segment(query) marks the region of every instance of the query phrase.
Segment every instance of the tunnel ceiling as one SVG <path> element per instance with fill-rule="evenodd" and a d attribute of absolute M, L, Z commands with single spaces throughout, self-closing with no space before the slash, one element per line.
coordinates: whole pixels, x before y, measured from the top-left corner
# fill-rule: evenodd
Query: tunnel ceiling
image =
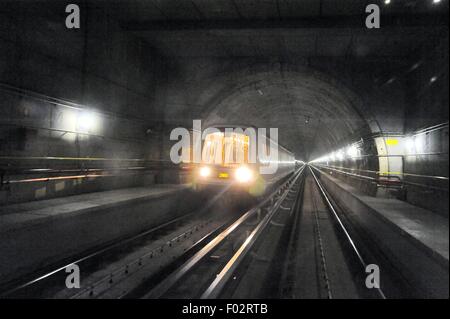
<path fill-rule="evenodd" d="M 124 29 L 134 32 L 147 41 L 165 56 L 178 57 L 212 57 L 272 56 L 286 59 L 298 57 L 321 56 L 338 57 L 345 56 L 368 57 L 403 57 L 408 55 L 425 42 L 433 41 L 437 36 L 437 29 L 446 27 L 448 3 L 444 3 L 438 8 L 427 1 L 406 0 L 396 1 L 387 7 L 383 5 L 384 1 L 364 0 L 305 0 L 301 1 L 267 0 L 221 0 L 217 1 L 201 0 L 178 1 L 174 0 L 133 1 L 134 5 L 120 6 L 123 1 L 116 1 L 116 13 L 120 7 L 120 18 Z M 363 28 L 365 17 L 365 6 L 370 3 L 379 3 L 382 10 L 382 28 L 377 30 Z"/>
<path fill-rule="evenodd" d="M 136 21 L 143 22 L 147 21 L 184 20 L 200 20 L 275 19 L 302 18 L 315 17 L 328 17 L 357 15 L 364 11 L 366 5 L 374 3 L 379 4 L 385 12 L 391 14 L 439 12 L 442 8 L 438 9 L 427 1 L 409 0 L 400 0 L 394 1 L 387 7 L 383 6 L 385 0 L 264 0 L 166 0 L 113 0 L 107 1 L 120 8 L 122 14 L 132 17 Z M 449 4 L 443 4 L 447 9 Z"/>
<path fill-rule="evenodd" d="M 234 58 L 247 57 L 251 59 L 270 58 L 283 62 L 318 57 L 340 59 L 369 59 L 383 63 L 387 61 L 408 61 L 415 51 L 426 42 L 432 43 L 444 27 L 438 22 L 434 28 L 430 26 L 429 15 L 440 14 L 433 6 L 420 1 L 397 1 L 387 8 L 378 1 L 386 17 L 380 30 L 369 30 L 363 27 L 365 5 L 374 1 L 349 0 L 269 1 L 239 1 L 235 0 L 205 1 L 193 0 L 189 1 L 136 1 L 134 6 L 127 7 L 127 13 L 122 15 L 122 27 L 145 40 L 161 54 L 184 63 L 185 59 Z M 371 116 L 362 108 L 358 99 L 329 81 L 325 81 L 307 73 L 286 74 L 277 70 L 255 74 L 231 74 L 231 81 L 234 85 L 226 85 L 214 96 L 202 105 L 197 113 L 188 106 L 184 112 L 177 106 L 182 115 L 206 119 L 208 124 L 238 124 L 279 128 L 279 140 L 288 148 L 294 151 L 297 157 L 307 160 L 323 154 L 337 144 L 354 137 L 369 133 L 368 121 Z M 222 73 L 207 84 L 212 85 L 222 80 Z M 206 85 L 203 89 L 207 92 L 211 88 Z"/>
<path fill-rule="evenodd" d="M 347 63 L 352 60 L 378 62 L 380 66 L 391 62 L 412 64 L 417 49 L 434 43 L 442 32 L 447 32 L 448 18 L 448 1 L 437 7 L 426 1 L 407 0 L 395 1 L 389 6 L 383 6 L 384 1 L 342 0 L 263 0 L 191 0 L 183 1 L 175 0 L 87 1 L 91 20 L 99 11 L 118 18 L 122 31 L 138 36 L 173 64 L 184 64 L 189 58 L 205 61 L 209 59 L 248 59 L 250 64 L 241 66 L 251 68 L 255 60 L 268 59 L 282 63 L 293 63 L 301 59 L 307 66 L 310 60 L 319 57 L 325 60 L 333 59 Z M 211 124 L 239 123 L 261 127 L 279 127 L 280 141 L 303 159 L 321 155 L 333 146 L 353 136 L 370 132 L 367 124 L 371 116 L 364 110 L 360 101 L 331 80 L 324 80 L 308 73 L 296 72 L 288 74 L 275 69 L 270 71 L 228 75 L 218 74 L 208 79 L 206 85 L 200 84 L 195 95 L 210 95 L 195 107 L 195 111 L 188 101 L 194 93 L 188 83 L 181 84 L 188 88 L 185 99 L 177 101 L 176 110 L 171 114 L 181 114 L 187 119 L 201 117 Z M 362 28 L 365 18 L 364 7 L 370 3 L 378 3 L 382 9 L 382 28 L 378 30 Z M 170 116 L 165 121 L 175 124 L 178 119 Z M 210 88 L 214 85 L 223 87 L 216 91 Z M 49 12 L 44 13 L 49 16 L 54 16 Z M 387 80 L 392 75 L 386 74 Z"/>
<path fill-rule="evenodd" d="M 217 96 L 212 101 L 204 110 L 201 117 L 206 120 L 205 126 L 231 124 L 252 126 L 266 128 L 277 128 L 281 144 L 294 152 L 299 159 L 307 160 L 324 152 L 336 145 L 356 136 L 366 135 L 370 132 L 367 122 L 370 118 L 369 114 L 361 115 L 363 108 L 358 98 L 351 92 L 325 76 L 307 69 L 281 72 L 275 69 L 246 75 L 244 70 L 240 75 L 233 74 L 237 79 L 234 85 Z"/>

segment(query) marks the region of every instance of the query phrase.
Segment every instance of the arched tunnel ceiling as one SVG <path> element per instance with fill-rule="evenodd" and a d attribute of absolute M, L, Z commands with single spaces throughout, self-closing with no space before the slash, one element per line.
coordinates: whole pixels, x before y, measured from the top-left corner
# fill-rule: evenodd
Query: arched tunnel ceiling
<path fill-rule="evenodd" d="M 180 125 L 196 118 L 206 120 L 205 125 L 224 124 L 237 124 L 279 128 L 279 142 L 296 153 L 297 158 L 308 160 L 324 154 L 344 143 L 353 141 L 373 131 L 382 131 L 376 127 L 384 119 L 368 113 L 367 96 L 359 91 L 365 102 L 359 101 L 358 97 L 336 83 L 313 75 L 309 72 L 293 72 L 289 74 L 276 69 L 260 72 L 231 71 L 232 75 L 223 76 L 222 72 L 229 72 L 228 65 L 247 58 L 253 62 L 241 64 L 245 70 L 261 60 L 267 60 L 308 65 L 337 61 L 335 68 L 353 61 L 361 64 L 366 63 L 365 70 L 375 70 L 380 82 L 392 79 L 395 75 L 392 70 L 407 68 L 417 62 L 412 56 L 417 49 L 433 42 L 443 30 L 448 28 L 448 17 L 444 12 L 418 1 L 397 2 L 389 7 L 383 6 L 383 26 L 380 30 L 365 29 L 362 24 L 365 18 L 365 5 L 374 1 L 351 0 L 293 1 L 266 1 L 262 4 L 246 5 L 247 1 L 170 1 L 172 5 L 156 6 L 163 2 L 156 1 L 137 1 L 131 12 L 121 11 L 121 27 L 148 42 L 161 56 L 167 57 L 175 71 L 169 76 L 171 80 L 164 117 L 168 125 Z M 394 131 L 400 131 L 397 123 L 383 125 Z M 216 65 L 209 69 L 209 60 L 215 60 Z M 395 120 L 396 113 L 388 110 L 389 116 Z M 400 105 L 395 110 L 401 110 L 401 102 L 392 105 Z M 205 64 L 204 71 L 197 61 Z M 397 67 L 382 67 L 391 64 Z"/>
<path fill-rule="evenodd" d="M 363 111 L 358 103 L 358 99 L 350 92 L 339 86 L 331 83 L 312 72 L 288 72 L 271 71 L 242 77 L 234 86 L 216 96 L 211 104 L 203 112 L 203 118 L 206 126 L 221 125 L 246 125 L 267 128 L 278 128 L 279 140 L 280 144 L 293 151 L 298 159 L 309 160 L 324 153 L 350 138 L 356 133 L 360 134 L 366 134 L 370 132 L 367 122 L 370 116 Z"/>
<path fill-rule="evenodd" d="M 341 144 L 370 133 L 369 124 L 372 129 L 379 123 L 374 116 L 369 115 L 365 106 L 359 99 L 335 83 L 305 72 L 287 74 L 274 70 L 251 75 L 237 71 L 223 81 L 221 73 L 227 72 L 226 68 L 214 67 L 215 75 L 197 75 L 202 69 L 185 67 L 184 64 L 196 65 L 195 60 L 203 60 L 208 70 L 207 60 L 212 58 L 222 61 L 249 58 L 256 64 L 261 59 L 273 59 L 282 63 L 296 63 L 300 60 L 308 61 L 303 65 L 311 65 L 311 60 L 339 60 L 341 64 L 356 61 L 379 71 L 378 77 L 387 81 L 393 78 L 391 66 L 384 71 L 382 66 L 391 62 L 399 69 L 417 62 L 410 57 L 417 49 L 433 42 L 443 30 L 448 28 L 448 18 L 446 12 L 420 1 L 395 1 L 391 6 L 383 6 L 383 27 L 376 30 L 364 28 L 365 6 L 373 1 L 352 0 L 286 1 L 269 0 L 249 5 L 246 1 L 199 1 L 146 1 L 136 0 L 135 5 L 120 11 L 121 28 L 145 40 L 160 54 L 168 59 L 175 66 L 165 114 L 166 123 L 177 125 L 195 118 L 206 119 L 207 124 L 238 124 L 278 128 L 280 143 L 295 152 L 298 158 L 307 160 L 327 153 Z M 244 64 L 243 68 L 252 67 Z"/>

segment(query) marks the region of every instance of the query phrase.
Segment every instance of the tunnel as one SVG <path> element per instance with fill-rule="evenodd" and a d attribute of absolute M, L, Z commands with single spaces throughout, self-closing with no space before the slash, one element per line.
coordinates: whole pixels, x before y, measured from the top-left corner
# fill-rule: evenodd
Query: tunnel
<path fill-rule="evenodd" d="M 2 299 L 237 299 L 448 299 L 449 217 L 448 186 L 448 127 L 449 83 L 448 0 L 163 0 L 5 1 L 0 3 L 0 295 Z M 213 309 L 188 306 L 179 313 L 200 314 Z M 266 307 L 246 304 L 245 313 L 267 311 Z"/>

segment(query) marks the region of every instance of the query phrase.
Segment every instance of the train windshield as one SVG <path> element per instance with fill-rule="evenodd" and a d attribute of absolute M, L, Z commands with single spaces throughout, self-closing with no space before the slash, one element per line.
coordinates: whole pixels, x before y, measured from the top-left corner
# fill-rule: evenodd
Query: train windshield
<path fill-rule="evenodd" d="M 249 136 L 243 134 L 232 132 L 224 134 L 224 132 L 214 132 L 206 135 L 203 146 L 202 153 L 202 162 L 208 164 L 212 164 L 228 166 L 232 166 L 236 164 L 249 163 Z"/>

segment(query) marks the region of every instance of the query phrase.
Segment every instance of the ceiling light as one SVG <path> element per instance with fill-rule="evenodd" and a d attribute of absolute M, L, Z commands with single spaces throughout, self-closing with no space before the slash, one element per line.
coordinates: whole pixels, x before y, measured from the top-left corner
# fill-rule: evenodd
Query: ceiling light
<path fill-rule="evenodd" d="M 440 0 L 433 0 L 433 3 L 436 4 L 440 3 L 442 1 Z"/>
<path fill-rule="evenodd" d="M 421 62 L 416 62 L 418 63 L 413 64 L 410 69 L 410 71 L 413 71 L 418 68 L 421 64 Z"/>
<path fill-rule="evenodd" d="M 432 83 L 436 81 L 437 80 L 437 76 L 434 76 L 430 78 L 430 83 Z"/>
<path fill-rule="evenodd" d="M 386 0 L 383 2 L 387 5 L 391 3 L 391 0 Z"/>
<path fill-rule="evenodd" d="M 386 83 L 389 84 L 393 83 L 395 81 L 395 77 L 393 77 L 389 79 Z"/>

